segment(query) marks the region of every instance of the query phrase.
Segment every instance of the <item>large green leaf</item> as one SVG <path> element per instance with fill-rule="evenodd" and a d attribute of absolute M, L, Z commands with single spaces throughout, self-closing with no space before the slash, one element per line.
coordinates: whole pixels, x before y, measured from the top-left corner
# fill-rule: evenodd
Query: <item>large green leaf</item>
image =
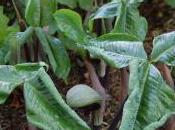
<path fill-rule="evenodd" d="M 36 77 L 30 81 L 26 82 L 24 86 L 24 93 L 26 106 L 27 112 L 27 119 L 33 124 L 42 129 L 47 130 L 90 130 L 90 129 L 85 123 L 85 122 L 80 119 L 77 115 L 63 100 L 61 96 L 57 91 L 55 86 L 50 78 L 45 72 L 42 68 L 38 73 L 37 77 Z"/>
<path fill-rule="evenodd" d="M 86 36 L 86 35 L 83 29 L 82 24 L 82 20 L 79 14 L 71 10 L 67 9 L 61 9 L 59 10 L 54 13 L 54 17 L 57 23 L 57 25 L 58 29 L 62 32 L 69 38 L 75 41 L 79 41 L 80 42 L 84 41 L 84 39 Z"/>
<path fill-rule="evenodd" d="M 140 16 L 139 12 L 137 8 L 137 5 L 133 4 L 130 4 L 122 3 L 122 6 L 120 11 L 120 15 L 117 17 L 116 22 L 114 28 L 112 32 L 123 33 L 128 33 L 135 36 L 137 37 L 135 38 L 139 38 L 137 39 L 143 41 L 145 38 L 147 31 L 147 22 L 145 18 L 141 16 Z"/>
<path fill-rule="evenodd" d="M 57 39 L 46 35 L 42 29 L 40 28 L 36 28 L 36 33 L 42 45 L 44 50 L 47 54 L 51 65 L 53 70 L 59 77 L 64 79 L 65 80 L 67 79 L 70 69 L 70 61 L 67 53 L 65 49 L 63 44 Z"/>
<path fill-rule="evenodd" d="M 92 55 L 92 57 L 102 59 L 112 66 L 118 68 L 120 68 L 128 66 L 129 62 L 133 60 L 134 59 L 142 60 L 146 60 L 147 58 L 147 56 L 145 52 L 143 47 L 143 43 L 142 42 L 126 41 L 114 41 L 107 38 L 105 39 L 107 40 L 99 40 L 97 39 L 91 40 L 86 44 L 82 45 L 78 44 L 78 46 L 89 51 L 90 55 Z"/>
<path fill-rule="evenodd" d="M 173 90 L 168 86 L 166 84 L 161 76 L 160 72 L 152 65 L 146 62 L 139 63 L 138 61 L 134 61 L 131 65 L 130 69 L 129 90 L 129 97 L 125 104 L 123 114 L 121 125 L 119 130 L 154 130 L 158 128 L 164 124 L 169 117 L 173 114 L 175 114 L 175 95 Z"/>
<path fill-rule="evenodd" d="M 151 60 L 152 62 L 156 62 L 159 61 L 169 65 L 175 65 L 175 31 L 173 32 L 167 33 L 156 37 L 153 42 L 153 47 L 154 45 L 153 50 L 151 56 Z"/>
<path fill-rule="evenodd" d="M 5 65 L 0 65 L 0 104 L 4 103 L 8 97 L 15 88 L 23 83 L 24 83 L 25 80 L 28 80 L 33 77 L 38 69 L 44 66 L 45 66 L 42 62 L 38 64 L 37 63 L 27 64 L 19 64 L 15 66 Z"/>
<path fill-rule="evenodd" d="M 55 0 L 28 0 L 27 3 L 25 12 L 25 16 L 26 20 L 29 25 L 37 27 L 40 26 L 45 26 L 51 24 L 53 22 L 53 18 L 52 13 L 54 13 L 56 9 L 56 4 Z"/>
<path fill-rule="evenodd" d="M 93 4 L 93 0 L 56 0 L 60 3 L 66 5 L 72 8 L 78 7 L 77 6 L 78 3 L 79 5 L 82 9 L 88 10 L 92 9 Z"/>

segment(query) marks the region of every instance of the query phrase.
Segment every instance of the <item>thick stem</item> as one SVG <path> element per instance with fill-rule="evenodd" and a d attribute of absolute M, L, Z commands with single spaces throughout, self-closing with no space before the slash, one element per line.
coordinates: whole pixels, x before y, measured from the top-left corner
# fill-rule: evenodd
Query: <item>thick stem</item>
<path fill-rule="evenodd" d="M 105 76 L 106 72 L 107 65 L 106 64 L 102 59 L 100 62 L 100 67 L 99 76 L 102 78 Z"/>
<path fill-rule="evenodd" d="M 90 61 L 88 60 L 83 61 L 85 62 L 85 65 L 88 71 L 92 84 L 92 85 L 97 92 L 103 97 L 103 100 L 101 104 L 100 109 L 99 108 L 96 112 L 95 110 L 94 121 L 95 121 L 94 124 L 96 126 L 102 125 L 100 124 L 103 122 L 103 118 L 105 110 L 106 96 L 107 98 L 106 93 L 104 87 L 102 86 L 100 82 L 94 67 Z"/>
<path fill-rule="evenodd" d="M 129 78 L 128 73 L 126 68 L 124 68 L 120 70 L 121 74 L 120 90 L 120 94 L 119 101 L 121 104 L 125 99 L 127 95 L 128 91 L 128 80 Z"/>
<path fill-rule="evenodd" d="M 173 78 L 172 78 L 170 69 L 164 64 L 161 64 L 161 70 L 163 74 L 163 76 L 168 85 L 172 87 L 174 90 L 174 83 Z"/>
<path fill-rule="evenodd" d="M 85 60 L 84 62 L 89 74 L 92 84 L 92 85 L 96 91 L 98 91 L 102 97 L 106 97 L 105 89 L 103 87 L 100 82 L 94 67 L 90 61 L 89 60 Z"/>

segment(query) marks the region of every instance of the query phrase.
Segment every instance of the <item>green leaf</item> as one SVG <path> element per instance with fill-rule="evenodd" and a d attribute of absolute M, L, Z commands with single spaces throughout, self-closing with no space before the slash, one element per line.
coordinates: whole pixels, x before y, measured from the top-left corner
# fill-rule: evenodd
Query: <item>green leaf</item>
<path fill-rule="evenodd" d="M 144 17 L 140 16 L 139 12 L 137 8 L 137 5 L 133 4 L 128 4 L 128 5 L 124 3 L 122 3 L 122 6 L 120 11 L 120 15 L 117 17 L 116 22 L 114 28 L 112 32 L 115 33 L 126 33 L 136 36 L 138 40 L 143 41 L 145 38 L 147 31 L 148 26 L 147 23 L 146 19 Z"/>
<path fill-rule="evenodd" d="M 57 39 L 46 35 L 42 29 L 40 28 L 36 28 L 35 31 L 36 29 L 36 34 L 38 37 L 42 45 L 44 50 L 47 54 L 51 65 L 53 70 L 56 74 L 58 76 L 61 78 L 62 78 L 66 81 L 67 78 L 70 70 L 70 61 L 67 53 L 65 49 L 63 44 Z"/>
<path fill-rule="evenodd" d="M 75 8 L 77 5 L 77 0 L 56 0 L 60 3 L 68 6 L 71 8 Z"/>
<path fill-rule="evenodd" d="M 25 43 L 31 38 L 32 38 L 32 36 L 34 32 L 34 28 L 32 27 L 28 27 L 24 32 L 20 32 L 16 33 L 16 35 L 15 36 L 18 44 L 21 45 Z"/>
<path fill-rule="evenodd" d="M 91 40 L 86 44 L 77 46 L 82 47 L 82 49 L 87 49 L 92 57 L 102 59 L 110 65 L 117 68 L 120 68 L 128 66 L 129 62 L 135 59 L 142 60 L 146 60 L 147 58 L 147 56 L 145 52 L 143 47 L 143 43 L 142 42 L 126 41 L 117 41 L 109 40 L 107 37 L 106 40 L 99 40 L 93 39 L 95 40 Z"/>
<path fill-rule="evenodd" d="M 91 10 L 93 7 L 93 0 L 77 0 L 79 4 L 79 6 L 83 9 L 87 10 Z"/>
<path fill-rule="evenodd" d="M 18 26 L 14 25 L 12 26 L 8 26 L 9 19 L 8 18 L 8 17 L 3 14 L 3 7 L 0 6 L 0 64 L 7 64 L 5 63 L 9 62 L 10 58 L 11 50 L 12 52 L 11 47 L 13 43 L 14 45 L 14 40 L 11 40 L 13 36 L 13 34 L 19 31 L 19 30 Z"/>
<path fill-rule="evenodd" d="M 14 89 L 21 84 L 22 84 L 23 80 L 19 77 L 19 75 L 14 67 L 10 66 L 1 65 L 0 68 L 0 104 L 3 104 Z"/>
<path fill-rule="evenodd" d="M 82 9 L 89 10 L 92 8 L 93 4 L 93 0 L 56 0 L 60 3 L 68 6 L 71 8 L 76 8 L 77 6 L 78 3 L 79 5 Z"/>
<path fill-rule="evenodd" d="M 138 40 L 135 36 L 124 33 L 108 33 L 103 35 L 102 34 L 99 38 L 98 36 L 98 40 L 103 40 L 118 41 L 138 41 Z"/>
<path fill-rule="evenodd" d="M 50 25 L 53 21 L 53 18 L 52 13 L 54 13 L 56 9 L 56 4 L 55 0 L 28 0 L 27 3 L 25 14 L 25 17 L 28 24 L 35 27 Z"/>
<path fill-rule="evenodd" d="M 155 38 L 153 42 L 153 47 L 154 45 L 153 50 L 151 56 L 151 61 L 153 62 L 155 62 L 159 61 L 169 65 L 175 65 L 175 31 L 173 32 L 168 33 L 155 37 Z"/>
<path fill-rule="evenodd" d="M 85 37 L 86 37 L 86 35 L 83 29 L 82 24 L 82 20 L 79 14 L 71 10 L 67 9 L 61 9 L 59 10 L 54 13 L 54 17 L 57 23 L 57 25 L 58 29 L 62 32 L 69 38 L 75 41 L 83 42 Z"/>
<path fill-rule="evenodd" d="M 120 14 L 121 7 L 122 5 L 120 0 L 119 1 L 115 1 L 105 4 L 96 11 L 91 17 L 91 19 L 108 18 L 109 18 L 117 16 Z"/>
<path fill-rule="evenodd" d="M 0 104 L 3 104 L 14 89 L 20 85 L 25 81 L 28 80 L 34 76 L 35 76 L 36 72 L 40 68 L 44 66 L 45 64 L 41 62 L 42 63 L 35 63 L 29 64 L 31 63 L 23 64 L 19 64 L 15 66 L 5 65 L 0 65 Z"/>
<path fill-rule="evenodd" d="M 41 7 L 40 0 L 28 0 L 25 13 L 25 17 L 28 24 L 32 26 L 40 26 L 41 12 Z"/>
<path fill-rule="evenodd" d="M 58 93 L 56 88 L 49 76 L 48 76 L 42 68 L 38 73 L 37 77 L 36 77 L 30 81 L 25 83 L 24 88 L 24 94 L 27 112 L 27 118 L 29 121 L 31 123 L 42 129 L 47 130 L 90 130 L 90 128 L 86 125 L 84 121 L 80 119 L 76 113 L 64 102 L 60 94 Z"/>
<path fill-rule="evenodd" d="M 175 7 L 175 1 L 173 0 L 164 0 L 168 3 L 167 4 L 173 7 Z"/>
<path fill-rule="evenodd" d="M 51 26 L 54 21 L 53 14 L 56 10 L 57 8 L 56 0 L 42 0 L 41 3 L 41 23 L 39 23 L 43 26 L 47 26 L 50 25 Z"/>
<path fill-rule="evenodd" d="M 127 3 L 132 4 L 137 4 L 143 2 L 145 0 L 126 0 Z"/>
<path fill-rule="evenodd" d="M 0 6 L 0 46 L 2 46 L 2 43 L 3 45 L 11 33 L 17 32 L 18 30 L 18 26 L 8 26 L 9 19 L 8 18 L 8 17 L 3 14 L 3 7 Z"/>
<path fill-rule="evenodd" d="M 109 18 L 117 16 L 114 28 L 112 31 L 112 33 L 127 33 L 127 34 L 135 36 L 138 39 L 136 40 L 142 41 L 144 40 L 147 32 L 147 22 L 145 18 L 141 16 L 140 15 L 138 9 L 138 3 L 142 1 L 133 0 L 127 1 L 117 0 L 115 0 L 111 2 L 104 5 L 95 12 L 92 16 L 92 21 L 93 19 L 104 18 Z"/>
<path fill-rule="evenodd" d="M 123 114 L 121 125 L 119 130 L 154 130 L 158 128 L 164 124 L 169 117 L 173 114 L 175 114 L 175 95 L 172 89 L 168 86 L 166 84 L 161 76 L 160 72 L 152 65 L 146 62 L 139 63 L 138 61 L 134 61 L 131 65 L 130 71 L 129 88 L 129 95 L 128 99 L 125 104 Z"/>

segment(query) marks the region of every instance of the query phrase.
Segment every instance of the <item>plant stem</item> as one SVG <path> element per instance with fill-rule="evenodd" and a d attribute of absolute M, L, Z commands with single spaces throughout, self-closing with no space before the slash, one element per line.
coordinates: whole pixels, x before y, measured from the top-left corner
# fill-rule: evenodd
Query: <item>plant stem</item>
<path fill-rule="evenodd" d="M 100 62 L 100 68 L 99 75 L 102 79 L 105 75 L 106 73 L 106 67 L 107 67 L 106 63 L 102 60 Z"/>
<path fill-rule="evenodd" d="M 121 76 L 120 89 L 120 93 L 119 102 L 122 103 L 126 97 L 128 92 L 128 80 L 129 78 L 128 73 L 126 68 L 124 68 L 120 70 Z"/>
<path fill-rule="evenodd" d="M 173 78 L 172 78 L 170 69 L 164 64 L 161 64 L 161 68 L 163 75 L 163 76 L 167 83 L 170 87 L 174 88 L 174 83 Z"/>
<path fill-rule="evenodd" d="M 94 115 L 95 113 L 94 118 L 94 125 L 96 126 L 100 126 L 103 121 L 103 118 L 105 110 L 106 96 L 107 98 L 105 90 L 101 83 L 100 82 L 94 67 L 90 61 L 86 59 L 85 60 L 84 62 L 89 74 L 92 84 L 92 85 L 97 92 L 102 96 L 103 100 L 101 104 L 100 109 L 99 109 L 96 111 L 95 111 Z"/>

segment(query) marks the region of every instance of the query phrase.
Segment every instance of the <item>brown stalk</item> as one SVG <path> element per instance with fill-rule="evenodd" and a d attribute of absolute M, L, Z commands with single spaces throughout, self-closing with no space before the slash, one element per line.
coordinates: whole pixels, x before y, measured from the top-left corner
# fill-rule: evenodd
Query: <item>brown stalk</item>
<path fill-rule="evenodd" d="M 119 99 L 120 104 L 123 102 L 127 95 L 128 91 L 128 82 L 129 76 L 127 70 L 127 68 L 124 68 L 120 70 L 120 75 L 121 73 L 120 77 L 121 76 L 120 88 L 120 92 Z"/>
<path fill-rule="evenodd" d="M 170 69 L 164 64 L 161 64 L 161 71 L 165 80 L 169 86 L 172 86 L 170 87 L 174 88 L 174 83 L 173 78 L 172 78 Z"/>
<path fill-rule="evenodd" d="M 96 112 L 95 110 L 94 117 L 94 121 L 95 119 L 94 125 L 97 126 L 98 126 L 102 123 L 105 110 L 106 96 L 107 98 L 105 90 L 101 83 L 100 82 L 94 67 L 90 61 L 86 59 L 85 60 L 84 62 L 89 74 L 91 82 L 93 87 L 103 98 L 103 100 L 100 107 Z M 101 120 L 96 120 L 99 119 Z"/>

